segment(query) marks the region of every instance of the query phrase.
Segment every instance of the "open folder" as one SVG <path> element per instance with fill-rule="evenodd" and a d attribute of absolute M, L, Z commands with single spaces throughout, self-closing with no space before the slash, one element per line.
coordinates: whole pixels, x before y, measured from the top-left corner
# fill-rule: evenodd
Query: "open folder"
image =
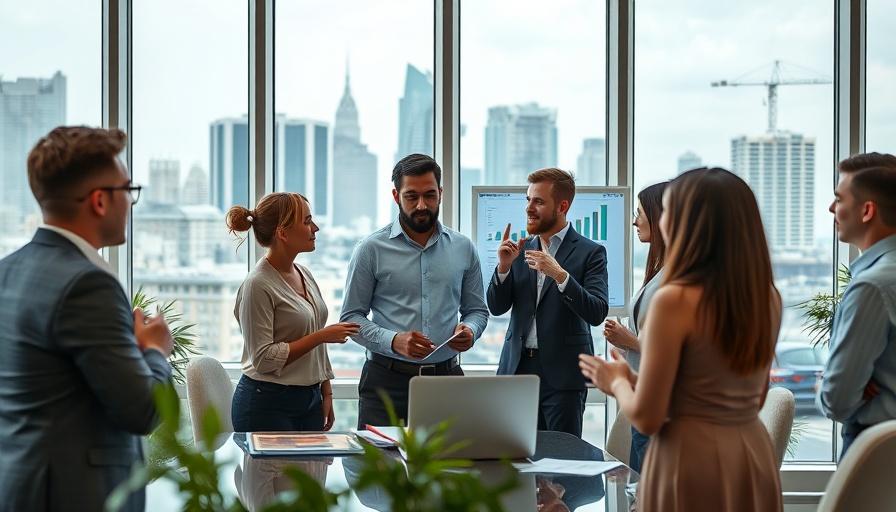
<path fill-rule="evenodd" d="M 333 455 L 347 455 L 363 453 L 363 448 L 354 433 L 348 432 L 249 432 L 247 436 L 247 447 L 250 455 L 273 456 Z"/>

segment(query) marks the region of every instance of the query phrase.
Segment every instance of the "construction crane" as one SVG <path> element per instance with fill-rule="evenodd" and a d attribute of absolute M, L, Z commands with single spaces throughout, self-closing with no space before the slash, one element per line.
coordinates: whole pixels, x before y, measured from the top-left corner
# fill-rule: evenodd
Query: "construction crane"
<path fill-rule="evenodd" d="M 776 59 L 773 64 L 771 78 L 763 82 L 745 81 L 740 78 L 733 80 L 724 80 L 716 81 L 711 83 L 712 87 L 739 86 L 766 86 L 768 89 L 768 133 L 776 133 L 777 115 L 777 87 L 780 85 L 801 85 L 826 84 L 833 83 L 829 77 L 817 78 L 791 79 L 781 80 L 782 62 Z M 743 76 L 745 77 L 754 73 L 755 70 Z"/>

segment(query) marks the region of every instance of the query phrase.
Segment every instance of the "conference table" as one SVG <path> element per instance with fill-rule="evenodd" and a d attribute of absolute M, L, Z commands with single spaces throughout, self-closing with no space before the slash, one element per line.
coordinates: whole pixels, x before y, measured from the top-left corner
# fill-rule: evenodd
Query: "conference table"
<path fill-rule="evenodd" d="M 352 489 L 362 462 L 360 456 L 330 457 L 292 457 L 288 458 L 254 457 L 245 452 L 245 433 L 220 435 L 215 441 L 215 459 L 221 463 L 220 486 L 225 497 L 238 497 L 249 511 L 261 510 L 278 493 L 292 489 L 292 482 L 283 474 L 287 467 L 299 468 L 333 492 Z M 543 511 L 560 512 L 567 510 L 575 511 L 628 512 L 634 510 L 638 473 L 623 465 L 608 472 L 595 476 L 579 476 L 556 474 L 518 473 L 519 487 L 501 497 L 504 509 L 509 512 Z M 606 452 L 580 439 L 565 433 L 538 431 L 536 451 L 531 460 L 547 459 L 616 461 Z M 374 488 L 361 491 L 351 490 L 348 503 L 341 511 L 389 511 L 389 497 L 379 489 Z M 170 482 L 162 480 L 151 483 L 147 489 L 147 510 L 180 510 L 177 490 Z M 473 467 L 480 472 L 483 483 L 498 483 L 507 478 L 508 466 L 498 461 L 476 461 Z M 393 449 L 385 452 L 399 458 L 398 451 Z"/>

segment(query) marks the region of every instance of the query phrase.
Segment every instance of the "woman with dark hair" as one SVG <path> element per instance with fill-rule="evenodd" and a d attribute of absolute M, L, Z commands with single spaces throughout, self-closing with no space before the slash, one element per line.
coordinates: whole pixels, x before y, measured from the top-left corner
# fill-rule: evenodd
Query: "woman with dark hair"
<path fill-rule="evenodd" d="M 641 511 L 706 510 L 781 511 L 782 505 L 778 467 L 768 433 L 758 416 L 769 385 L 768 375 L 781 322 L 781 298 L 774 286 L 770 256 L 756 199 L 745 182 L 727 170 L 702 168 L 686 172 L 670 182 L 664 195 L 660 228 L 667 247 L 662 285 L 654 296 L 641 334 L 641 372 L 637 375 L 614 348 L 612 363 L 592 356 L 580 356 L 582 373 L 604 392 L 616 398 L 622 412 L 640 432 L 653 436 L 645 458 L 638 500 Z"/>
<path fill-rule="evenodd" d="M 235 390 L 232 402 L 232 420 L 235 431 L 314 431 L 329 430 L 335 420 L 330 379 L 334 378 L 325 343 L 344 343 L 347 337 L 358 333 L 359 325 L 355 323 L 339 323 L 325 327 L 328 311 L 317 285 L 308 269 L 293 262 L 298 254 L 315 250 L 315 236 L 319 229 L 312 219 L 311 209 L 305 197 L 295 193 L 272 193 L 261 199 L 253 211 L 241 206 L 232 206 L 227 215 L 227 225 L 232 233 L 253 230 L 256 241 L 268 251 L 245 279 L 238 292 L 234 311 L 243 335 L 242 376 Z"/>
<path fill-rule="evenodd" d="M 662 198 L 668 182 L 662 182 L 647 187 L 638 194 L 638 204 L 634 214 L 633 224 L 640 242 L 649 244 L 649 248 L 643 285 L 631 300 L 628 321 L 628 328 L 613 320 L 606 320 L 603 333 L 606 339 L 624 354 L 625 359 L 635 372 L 639 371 L 641 351 L 638 335 L 643 324 L 650 303 L 662 280 L 665 251 L 665 245 L 660 232 L 659 222 L 662 211 Z M 631 427 L 632 438 L 629 462 L 631 468 L 640 473 L 644 456 L 649 442 L 649 437 L 638 431 L 635 427 Z"/>

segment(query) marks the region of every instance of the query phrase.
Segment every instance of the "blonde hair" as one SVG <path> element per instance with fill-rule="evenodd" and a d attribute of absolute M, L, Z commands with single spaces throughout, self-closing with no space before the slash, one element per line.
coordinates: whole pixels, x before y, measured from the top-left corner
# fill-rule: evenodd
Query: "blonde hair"
<path fill-rule="evenodd" d="M 277 229 L 292 227 L 297 220 L 301 221 L 310 214 L 310 207 L 306 198 L 301 194 L 289 192 L 277 192 L 266 195 L 259 201 L 254 210 L 250 210 L 243 206 L 237 205 L 230 208 L 226 216 L 226 223 L 231 233 L 237 236 L 241 245 L 245 239 L 236 233 L 245 232 L 252 228 L 256 241 L 263 247 L 271 247 Z"/>
<path fill-rule="evenodd" d="M 698 310 L 699 331 L 720 347 L 731 370 L 743 376 L 769 366 L 774 353 L 774 340 L 771 299 L 777 292 L 773 283 L 773 274 L 768 246 L 755 196 L 743 180 L 725 169 L 717 168 L 699 168 L 684 173 L 670 182 L 666 190 L 668 243 L 666 249 L 664 284 L 674 282 L 701 286 L 703 290 Z"/>

